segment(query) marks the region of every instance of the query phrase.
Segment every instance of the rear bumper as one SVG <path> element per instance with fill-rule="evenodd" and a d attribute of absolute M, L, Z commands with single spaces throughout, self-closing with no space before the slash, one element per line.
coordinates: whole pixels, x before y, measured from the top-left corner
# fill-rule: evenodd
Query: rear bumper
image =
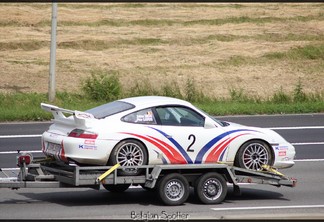
<path fill-rule="evenodd" d="M 67 162 L 72 161 L 83 164 L 96 165 L 106 165 L 109 158 L 111 152 L 117 141 L 108 140 L 92 139 L 86 139 L 69 137 L 49 132 L 44 132 L 42 136 L 43 152 L 46 156 L 50 156 L 60 161 Z M 49 149 L 51 146 L 56 148 L 54 149 Z"/>

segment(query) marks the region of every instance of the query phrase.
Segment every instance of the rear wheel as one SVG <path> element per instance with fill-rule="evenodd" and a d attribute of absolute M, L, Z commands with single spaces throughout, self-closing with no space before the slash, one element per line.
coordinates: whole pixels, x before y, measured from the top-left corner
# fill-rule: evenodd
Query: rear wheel
<path fill-rule="evenodd" d="M 240 148 L 237 154 L 235 162 L 235 165 L 242 168 L 254 170 L 260 170 L 262 169 L 262 165 L 272 165 L 273 163 L 273 159 L 271 151 L 269 147 L 265 142 L 258 140 L 252 140 L 243 144 Z"/>
<path fill-rule="evenodd" d="M 217 173 L 211 172 L 212 173 L 207 173 L 201 176 L 197 181 L 194 188 L 195 188 L 195 194 L 198 199 L 203 203 L 208 204 L 216 204 L 221 203 L 224 199 L 227 193 L 227 185 L 225 180 L 223 176 Z"/>
<path fill-rule="evenodd" d="M 157 191 L 160 199 L 164 204 L 172 206 L 176 205 L 180 205 L 186 201 L 189 196 L 189 184 L 187 180 L 183 175 L 176 173 L 172 173 L 162 177 L 158 182 L 157 187 Z"/>
<path fill-rule="evenodd" d="M 116 184 L 118 185 L 110 184 L 103 184 L 103 187 L 107 190 L 111 192 L 118 193 L 119 193 L 123 192 L 129 188 L 130 184 Z"/>
<path fill-rule="evenodd" d="M 143 144 L 138 141 L 129 139 L 131 140 L 126 140 L 121 142 L 116 145 L 111 154 L 110 159 L 108 165 L 114 165 L 118 163 L 122 166 L 126 167 L 139 166 L 146 165 L 148 161 L 147 153 L 145 148 Z M 123 169 L 119 171 L 119 175 L 132 176 L 139 175 L 142 171 L 142 169 L 130 168 L 126 168 L 128 169 Z"/>

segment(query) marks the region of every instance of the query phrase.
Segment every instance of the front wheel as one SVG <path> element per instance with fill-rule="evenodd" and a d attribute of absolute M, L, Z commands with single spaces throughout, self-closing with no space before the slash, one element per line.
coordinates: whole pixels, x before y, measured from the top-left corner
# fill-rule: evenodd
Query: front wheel
<path fill-rule="evenodd" d="M 262 141 L 258 140 L 252 140 L 243 144 L 240 148 L 237 154 L 235 161 L 235 166 L 236 166 L 247 169 L 256 170 L 258 171 L 262 169 L 262 165 L 272 165 L 273 163 L 273 159 L 271 151 L 269 147 L 269 145 Z"/>
<path fill-rule="evenodd" d="M 143 144 L 138 141 L 130 139 L 131 140 L 126 140 L 121 142 L 116 145 L 111 154 L 110 159 L 108 163 L 108 165 L 112 165 L 112 166 L 118 163 L 119 163 L 121 167 L 129 167 L 119 171 L 120 176 L 121 175 L 128 176 L 134 176 L 139 175 L 142 171 L 142 169 L 134 168 L 129 168 L 135 166 L 135 167 L 139 166 L 146 165 L 148 161 L 148 156 L 145 148 Z"/>

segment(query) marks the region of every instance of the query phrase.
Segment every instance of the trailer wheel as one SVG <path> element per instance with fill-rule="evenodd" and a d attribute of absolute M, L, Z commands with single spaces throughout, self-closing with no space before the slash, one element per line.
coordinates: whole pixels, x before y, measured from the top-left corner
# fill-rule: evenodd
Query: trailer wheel
<path fill-rule="evenodd" d="M 179 205 L 180 205 L 186 201 L 189 196 L 189 184 L 186 178 L 180 174 L 176 173 L 172 173 L 162 177 L 158 182 L 157 187 L 157 191 L 160 199 L 164 204 L 172 206 Z"/>
<path fill-rule="evenodd" d="M 207 204 L 216 204 L 221 203 L 224 199 L 227 193 L 227 186 L 226 181 L 223 176 L 217 173 L 211 172 L 203 175 L 198 179 L 194 187 L 196 196 L 202 203 Z"/>
<path fill-rule="evenodd" d="M 117 185 L 113 184 L 103 184 L 103 187 L 107 190 L 114 193 L 119 193 L 123 192 L 129 188 L 130 184 L 115 184 Z"/>

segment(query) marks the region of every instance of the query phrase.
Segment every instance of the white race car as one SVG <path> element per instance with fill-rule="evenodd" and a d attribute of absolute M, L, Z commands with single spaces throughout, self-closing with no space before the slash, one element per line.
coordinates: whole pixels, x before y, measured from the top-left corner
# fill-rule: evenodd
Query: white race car
<path fill-rule="evenodd" d="M 81 165 L 114 165 L 119 162 L 121 166 L 134 166 L 162 164 L 203 164 L 220 162 L 248 169 L 259 170 L 265 165 L 269 165 L 275 168 L 286 168 L 294 166 L 295 148 L 277 133 L 269 129 L 245 126 L 229 122 L 220 121 L 202 111 L 188 102 L 175 98 L 156 96 L 142 96 L 117 100 L 94 108 L 84 112 L 68 110 L 51 105 L 42 103 L 41 108 L 50 112 L 54 115 L 53 123 L 42 136 L 42 150 L 45 155 L 67 163 L 72 162 Z M 138 175 L 138 170 L 127 168 L 121 173 L 125 175 Z M 68 117 L 63 113 L 71 114 Z"/>

